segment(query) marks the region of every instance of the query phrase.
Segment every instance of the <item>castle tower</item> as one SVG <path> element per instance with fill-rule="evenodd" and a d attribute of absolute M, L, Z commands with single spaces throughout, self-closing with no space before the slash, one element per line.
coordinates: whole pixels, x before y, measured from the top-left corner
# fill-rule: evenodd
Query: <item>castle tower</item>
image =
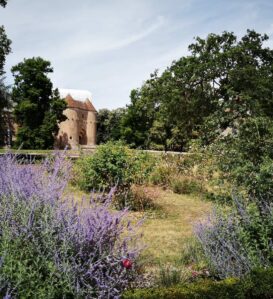
<path fill-rule="evenodd" d="M 64 112 L 64 115 L 66 115 L 67 119 L 59 124 L 59 132 L 55 144 L 57 148 L 62 148 L 66 147 L 73 149 L 77 149 L 81 146 L 94 146 L 96 143 L 96 132 L 97 112 L 92 103 L 92 96 L 90 92 L 85 90 L 65 89 L 59 89 L 60 94 L 61 98 L 64 98 L 67 103 L 67 108 Z"/>

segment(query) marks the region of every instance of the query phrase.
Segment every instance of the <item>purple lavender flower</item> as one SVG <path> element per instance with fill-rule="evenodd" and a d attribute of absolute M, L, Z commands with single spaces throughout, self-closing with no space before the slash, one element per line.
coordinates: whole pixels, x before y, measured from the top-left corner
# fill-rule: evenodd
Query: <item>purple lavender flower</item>
<path fill-rule="evenodd" d="M 139 237 L 137 232 L 140 222 L 133 226 L 127 219 L 127 210 L 116 212 L 111 210 L 110 207 L 114 190 L 105 196 L 105 200 L 95 201 L 91 195 L 89 205 L 75 202 L 72 198 L 64 198 L 64 191 L 69 178 L 71 163 L 63 156 L 58 155 L 45 161 L 42 165 L 27 165 L 20 163 L 13 157 L 8 154 L 0 158 L 0 203 L 1 207 L 0 220 L 0 295 L 7 296 L 9 289 L 14 289 L 14 297 L 32 293 L 35 298 L 44 287 L 48 286 L 47 296 L 57 296 L 61 290 L 61 296 L 68 294 L 75 297 L 102 298 L 119 298 L 121 291 L 128 287 L 136 276 L 135 262 L 142 247 L 136 245 Z M 24 266 L 21 271 L 26 273 L 21 277 L 9 268 L 9 260 Z M 26 280 L 36 276 L 44 278 L 39 280 L 28 289 Z M 129 272 L 121 263 L 126 259 L 133 262 Z"/>
<path fill-rule="evenodd" d="M 222 278 L 231 277 L 229 276 L 241 277 L 255 268 L 272 266 L 272 246 L 273 224 L 273 205 L 266 202 L 260 198 L 255 201 L 249 202 L 233 193 L 233 208 L 230 212 L 215 209 L 206 222 L 199 222 L 195 227 L 195 234 L 202 246 L 204 252 L 219 276 Z"/>

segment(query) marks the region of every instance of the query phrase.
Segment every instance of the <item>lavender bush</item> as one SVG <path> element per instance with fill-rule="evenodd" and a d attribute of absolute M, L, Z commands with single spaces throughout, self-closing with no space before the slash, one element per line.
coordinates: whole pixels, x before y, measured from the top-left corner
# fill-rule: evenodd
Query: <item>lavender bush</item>
<path fill-rule="evenodd" d="M 76 202 L 71 198 L 64 198 L 64 192 L 69 176 L 70 164 L 64 157 L 56 156 L 53 160 L 48 160 L 42 165 L 28 165 L 18 164 L 13 157 L 6 155 L 0 158 L 0 203 L 1 207 L 0 218 L 0 296 L 10 298 L 119 298 L 121 291 L 128 287 L 136 278 L 136 272 L 135 261 L 141 248 L 136 245 L 138 238 L 137 230 L 139 223 L 133 227 L 126 218 L 127 211 L 114 212 L 109 209 L 113 192 L 113 189 L 99 205 L 92 197 L 88 206 Z"/>
<path fill-rule="evenodd" d="M 273 266 L 273 245 L 272 241 L 273 235 L 273 204 L 260 198 L 249 202 L 244 199 L 234 195 L 233 198 L 234 205 L 232 211 L 228 212 L 220 210 L 215 210 L 205 222 L 199 223 L 196 227 L 195 233 L 201 244 L 205 253 L 219 277 L 224 278 L 232 276 L 240 277 L 256 268 Z"/>

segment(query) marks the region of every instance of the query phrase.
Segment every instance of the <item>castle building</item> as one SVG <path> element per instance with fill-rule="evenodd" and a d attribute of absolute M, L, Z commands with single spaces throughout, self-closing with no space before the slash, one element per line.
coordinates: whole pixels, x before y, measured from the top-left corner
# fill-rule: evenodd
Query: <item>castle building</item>
<path fill-rule="evenodd" d="M 92 96 L 90 92 L 85 90 L 65 89 L 59 89 L 61 99 L 64 98 L 67 104 L 67 109 L 63 112 L 67 119 L 59 124 L 59 131 L 55 143 L 55 148 L 62 148 L 67 147 L 71 149 L 77 149 L 80 147 L 93 147 L 96 143 L 96 132 L 97 112 L 92 103 Z"/>

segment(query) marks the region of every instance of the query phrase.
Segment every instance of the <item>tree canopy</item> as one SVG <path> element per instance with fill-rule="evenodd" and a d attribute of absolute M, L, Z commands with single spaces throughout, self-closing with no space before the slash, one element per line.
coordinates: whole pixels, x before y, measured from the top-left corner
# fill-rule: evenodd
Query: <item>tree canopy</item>
<path fill-rule="evenodd" d="M 6 54 L 7 55 L 10 53 L 11 49 L 10 44 L 11 46 L 11 42 L 8 38 L 5 32 L 5 30 L 3 26 L 0 26 L 0 76 L 3 76 L 4 72 L 4 66 L 6 58 Z"/>
<path fill-rule="evenodd" d="M 8 100 L 9 96 L 8 93 L 8 89 L 5 84 L 4 81 L 4 67 L 6 59 L 6 55 L 10 54 L 11 48 L 11 41 L 7 36 L 5 30 L 3 26 L 0 26 L 0 144 L 4 144 L 5 134 L 6 130 L 7 132 L 6 124 L 7 126 L 6 116 L 4 112 L 4 109 L 8 107 L 9 102 Z M 0 0 L 0 5 L 4 7 L 6 5 L 7 1 Z"/>
<path fill-rule="evenodd" d="M 263 45 L 268 40 L 268 36 L 259 34 L 252 30 L 248 30 L 246 34 L 239 40 L 233 32 L 224 32 L 219 35 L 210 33 L 205 40 L 197 36 L 195 43 L 189 46 L 189 55 L 173 62 L 160 76 L 157 71 L 151 75 L 141 88 L 136 89 L 131 92 L 131 102 L 122 121 L 123 138 L 134 147 L 171 149 L 176 150 L 186 149 L 190 141 L 195 138 L 202 138 L 204 143 L 210 143 L 228 127 L 235 128 L 244 117 L 264 116 L 272 118 L 273 114 L 273 51 Z"/>
<path fill-rule="evenodd" d="M 0 6 L 1 6 L 5 7 L 7 3 L 8 0 L 0 0 Z"/>
<path fill-rule="evenodd" d="M 3 26 L 0 26 L 0 77 L 3 76 L 4 72 L 4 67 L 6 56 L 7 55 L 10 53 L 11 49 L 10 44 L 11 46 L 11 41 L 7 36 L 5 30 Z M 0 0 L 0 6 L 6 7 L 5 6 L 7 2 L 8 1 L 2 0 Z"/>
<path fill-rule="evenodd" d="M 48 74 L 53 72 L 50 62 L 38 57 L 36 58 L 24 59 L 24 61 L 11 68 L 14 79 L 14 86 L 12 92 L 12 97 L 15 104 L 14 112 L 15 120 L 19 127 L 16 140 L 18 145 L 23 145 L 23 148 L 44 149 L 52 148 L 54 141 L 54 135 L 56 135 L 58 131 L 58 123 L 66 119 L 62 112 L 66 108 L 66 104 L 64 100 L 60 99 L 59 93 L 57 89 L 53 90 L 53 86 Z"/>

